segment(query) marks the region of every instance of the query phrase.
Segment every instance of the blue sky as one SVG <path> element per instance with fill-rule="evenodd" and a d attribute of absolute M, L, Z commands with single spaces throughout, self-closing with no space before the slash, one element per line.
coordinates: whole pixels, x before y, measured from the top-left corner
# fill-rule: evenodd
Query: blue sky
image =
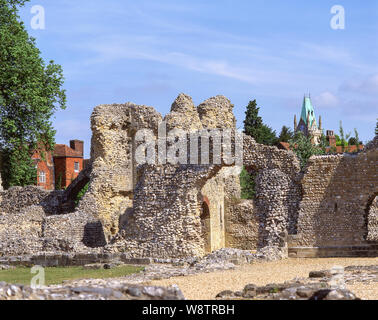
<path fill-rule="evenodd" d="M 31 35 L 35 38 L 45 60 L 53 59 L 63 67 L 68 100 L 68 109 L 56 113 L 54 125 L 57 130 L 56 143 L 65 143 L 74 138 L 85 140 L 85 154 L 89 156 L 91 136 L 89 118 L 94 107 L 100 104 L 132 102 L 152 106 L 164 115 L 169 112 L 171 104 L 180 92 L 191 95 L 196 105 L 209 97 L 222 94 L 229 98 L 235 106 L 234 111 L 238 121 L 238 127 L 242 127 L 245 109 L 249 100 L 257 99 L 264 122 L 279 132 L 283 124 L 293 127 L 293 115 L 299 116 L 304 93 L 311 93 L 316 115 L 322 115 L 323 128 L 338 131 L 340 119 L 346 132 L 358 129 L 362 141 L 373 138 L 378 109 L 378 0 L 357 1 L 353 0 L 338 1 L 264 0 L 233 1 L 227 0 L 164 0 L 160 1 L 144 0 L 133 1 L 125 0 L 31 0 L 21 11 L 21 16 Z M 44 30 L 32 30 L 30 21 L 34 15 L 29 11 L 34 4 L 45 7 L 46 26 Z M 330 27 L 331 9 L 335 4 L 345 7 L 345 30 L 335 30 Z"/>

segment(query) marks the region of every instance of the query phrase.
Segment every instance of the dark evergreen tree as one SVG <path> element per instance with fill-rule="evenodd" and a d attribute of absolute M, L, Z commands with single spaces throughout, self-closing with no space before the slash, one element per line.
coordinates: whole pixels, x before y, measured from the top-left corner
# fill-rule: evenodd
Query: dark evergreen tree
<path fill-rule="evenodd" d="M 256 100 L 254 100 L 249 102 L 247 109 L 245 113 L 244 128 L 244 133 L 254 138 L 257 143 L 268 145 L 274 145 L 277 140 L 276 136 L 276 132 L 271 128 L 263 123 L 262 118 L 258 114 L 260 109 L 257 105 Z"/>
<path fill-rule="evenodd" d="M 293 138 L 293 134 L 292 130 L 288 127 L 287 126 L 283 126 L 281 130 L 280 134 L 278 138 L 278 142 L 288 142 Z"/>

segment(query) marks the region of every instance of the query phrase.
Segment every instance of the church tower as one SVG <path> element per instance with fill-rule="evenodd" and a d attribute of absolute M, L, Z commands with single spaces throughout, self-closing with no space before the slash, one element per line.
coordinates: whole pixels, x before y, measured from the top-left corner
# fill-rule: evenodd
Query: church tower
<path fill-rule="evenodd" d="M 313 144 L 318 145 L 320 141 L 322 133 L 321 126 L 321 118 L 319 118 L 319 127 L 317 124 L 313 105 L 312 104 L 310 96 L 306 97 L 306 94 L 303 101 L 300 120 L 296 127 L 296 116 L 294 116 L 294 121 L 296 128 L 293 128 L 295 132 L 301 131 L 305 136 L 310 137 Z"/>

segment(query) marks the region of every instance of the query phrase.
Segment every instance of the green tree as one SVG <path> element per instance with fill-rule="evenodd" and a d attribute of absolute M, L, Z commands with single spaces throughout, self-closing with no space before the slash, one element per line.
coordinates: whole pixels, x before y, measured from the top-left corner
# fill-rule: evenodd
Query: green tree
<path fill-rule="evenodd" d="M 298 158 L 299 159 L 302 170 L 304 169 L 307 163 L 309 158 L 314 155 L 320 155 L 325 154 L 325 150 L 320 147 L 313 145 L 313 144 L 310 137 L 306 137 L 302 132 L 297 132 L 294 137 L 290 142 L 290 149 L 295 153 Z"/>
<path fill-rule="evenodd" d="M 350 139 L 349 137 L 348 144 L 349 145 L 358 145 L 357 141 L 358 141 L 355 137 L 351 137 Z"/>
<path fill-rule="evenodd" d="M 255 195 L 255 181 L 256 175 L 252 173 L 253 174 L 248 173 L 248 172 L 243 166 L 243 168 L 240 174 L 241 197 L 243 199 L 253 199 Z"/>
<path fill-rule="evenodd" d="M 351 134 L 352 133 L 349 133 L 345 135 L 344 133 L 343 124 L 342 126 L 342 121 L 340 121 L 339 130 L 340 136 L 340 140 L 339 144 L 338 142 L 335 144 L 342 146 L 342 151 L 344 152 L 346 147 L 348 147 L 348 139 L 350 138 Z"/>
<path fill-rule="evenodd" d="M 254 138 L 257 143 L 268 145 L 274 145 L 277 140 L 276 136 L 276 132 L 271 128 L 263 123 L 262 118 L 258 114 L 260 109 L 257 105 L 256 100 L 254 100 L 249 102 L 247 109 L 245 113 L 244 128 L 244 133 Z"/>
<path fill-rule="evenodd" d="M 278 138 L 278 142 L 288 142 L 293 138 L 293 134 L 292 130 L 288 127 L 287 126 L 283 126 L 281 130 L 280 134 Z"/>
<path fill-rule="evenodd" d="M 55 110 L 66 107 L 66 99 L 65 90 L 61 89 L 64 81 L 62 67 L 51 61 L 46 65 L 41 57 L 41 53 L 36 46 L 34 38 L 30 37 L 18 15 L 17 5 L 22 5 L 27 1 L 21 0 L 0 0 L 0 130 L 0 146 L 3 157 L 2 174 L 5 187 L 16 185 L 22 186 L 36 183 L 36 169 L 30 157 L 35 149 L 46 150 L 52 150 L 55 142 L 54 138 L 55 132 L 52 127 L 51 118 Z"/>
<path fill-rule="evenodd" d="M 375 130 L 375 136 L 378 136 L 378 118 L 377 120 Z"/>

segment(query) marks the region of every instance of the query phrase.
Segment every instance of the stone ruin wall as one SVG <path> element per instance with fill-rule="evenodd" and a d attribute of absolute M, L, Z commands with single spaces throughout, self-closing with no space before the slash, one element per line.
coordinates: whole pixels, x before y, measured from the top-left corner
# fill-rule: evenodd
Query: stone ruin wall
<path fill-rule="evenodd" d="M 225 200 L 225 179 L 229 179 L 230 189 L 236 190 L 236 196 L 240 196 L 239 170 L 217 166 L 175 165 L 144 165 L 137 168 L 138 181 L 134 190 L 133 209 L 126 214 L 121 232 L 114 240 L 110 249 L 128 253 L 132 256 L 170 257 L 174 256 L 181 257 L 193 255 L 201 256 L 208 252 L 225 246 Z M 232 111 L 233 106 L 229 100 L 222 96 L 211 98 L 202 103 L 196 109 L 190 97 L 182 94 L 172 104 L 171 112 L 163 119 L 167 125 L 167 131 L 175 128 L 191 132 L 207 129 L 220 128 L 229 128 L 234 129 L 236 121 Z M 200 217 L 202 213 L 202 204 L 206 197 L 210 211 L 208 236 L 212 239 L 205 241 L 206 235 Z"/>
<path fill-rule="evenodd" d="M 377 232 L 376 197 L 378 192 L 377 175 L 377 168 L 378 150 L 374 148 L 355 155 L 349 154 L 311 157 L 302 180 L 303 196 L 300 206 L 298 220 L 298 233 L 294 238 L 292 246 L 315 247 L 362 245 L 368 244 L 367 240 L 378 241 Z"/>
<path fill-rule="evenodd" d="M 91 248 L 105 245 L 101 222 L 95 219 L 92 215 L 77 211 L 68 213 L 61 213 L 61 201 L 65 192 L 62 191 L 54 192 L 49 192 L 34 186 L 29 186 L 24 188 L 14 187 L 1 193 L 2 199 L 0 203 L 0 256 L 8 256 L 30 254 L 36 254 L 42 252 L 56 253 L 57 252 L 86 252 L 95 250 Z"/>
<path fill-rule="evenodd" d="M 91 118 L 92 132 L 91 167 L 82 171 L 79 177 L 66 191 L 48 193 L 35 187 L 13 188 L 0 193 L 0 255 L 11 255 L 41 252 L 124 252 L 131 257 L 151 257 L 166 258 L 170 257 L 201 256 L 207 252 L 224 246 L 252 250 L 266 246 L 284 246 L 287 233 L 294 235 L 294 245 L 305 246 L 349 245 L 366 243 L 366 237 L 371 241 L 377 241 L 377 143 L 367 147 L 367 151 L 356 156 L 345 155 L 339 156 L 313 157 L 310 161 L 305 174 L 301 173 L 298 160 L 292 152 L 258 144 L 251 137 L 243 136 L 244 164 L 247 170 L 257 172 L 257 194 L 255 200 L 240 200 L 239 168 L 216 166 L 157 166 L 145 165 L 137 167 L 132 161 L 136 145 L 134 139 L 135 131 L 144 128 L 152 129 L 155 134 L 162 116 L 152 108 L 128 103 L 123 105 L 102 105 L 95 108 Z M 192 131 L 214 128 L 235 128 L 235 120 L 230 101 L 221 95 L 209 99 L 196 108 L 190 97 L 182 94 L 174 102 L 170 112 L 164 119 L 167 123 L 167 129 L 176 128 Z M 208 203 L 210 214 L 209 223 L 210 239 L 208 244 L 201 217 L 204 202 Z M 91 185 L 76 209 L 72 202 L 72 198 L 89 180 Z"/>
<path fill-rule="evenodd" d="M 125 213 L 127 209 L 132 208 L 133 191 L 135 183 L 135 167 L 133 161 L 133 137 L 136 131 L 141 128 L 145 128 L 157 130 L 158 124 L 161 120 L 161 115 L 151 107 L 139 106 L 128 103 L 123 105 L 101 105 L 95 108 L 91 117 L 92 138 L 91 143 L 91 148 L 92 170 L 90 174 L 90 184 L 89 188 L 77 210 L 91 213 L 100 220 L 103 226 L 106 238 L 109 239 L 118 232 L 120 217 Z"/>

